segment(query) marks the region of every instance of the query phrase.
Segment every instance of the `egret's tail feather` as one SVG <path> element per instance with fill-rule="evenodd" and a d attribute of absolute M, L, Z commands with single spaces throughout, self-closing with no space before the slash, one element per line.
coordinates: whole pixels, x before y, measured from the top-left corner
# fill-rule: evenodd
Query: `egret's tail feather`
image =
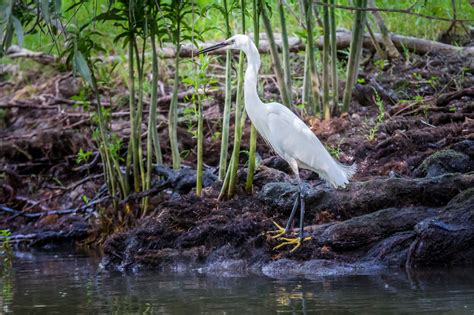
<path fill-rule="evenodd" d="M 345 165 L 337 161 L 336 161 L 337 163 L 341 168 L 346 176 L 347 179 L 349 180 L 354 176 L 357 171 L 357 165 L 358 164 L 354 163 L 351 165 Z"/>
<path fill-rule="evenodd" d="M 356 163 L 349 165 L 345 165 L 334 159 L 334 163 L 336 167 L 329 168 L 329 172 L 324 172 L 319 171 L 318 173 L 320 177 L 335 188 L 342 187 L 344 188 L 351 178 L 357 171 L 357 167 Z"/>

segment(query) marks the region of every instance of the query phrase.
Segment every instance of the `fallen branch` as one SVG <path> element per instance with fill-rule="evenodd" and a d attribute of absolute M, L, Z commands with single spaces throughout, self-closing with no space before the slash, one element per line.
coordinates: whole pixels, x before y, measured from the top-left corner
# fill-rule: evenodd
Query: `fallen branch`
<path fill-rule="evenodd" d="M 467 56 L 474 55 L 474 47 L 459 47 L 438 42 L 409 36 L 404 36 L 390 33 L 390 39 L 398 49 L 407 49 L 410 51 L 421 54 L 432 52 L 447 54 L 455 53 Z M 339 30 L 336 34 L 336 41 L 337 49 L 345 49 L 349 48 L 352 34 L 349 30 Z M 296 52 L 304 50 L 305 48 L 303 41 L 296 37 L 289 37 L 289 47 L 291 52 Z M 190 45 L 185 45 L 180 54 L 181 57 L 190 57 L 194 56 L 198 53 L 198 49 Z M 371 41 L 370 34 L 366 33 L 363 39 L 363 47 L 370 49 L 374 49 L 374 46 Z M 262 53 L 269 53 L 269 47 L 267 42 L 262 41 L 265 45 L 260 44 L 259 51 Z M 384 44 L 382 33 L 374 33 L 374 36 L 378 44 Z M 173 58 L 175 55 L 175 50 L 170 48 L 167 51 L 165 58 Z M 319 49 L 323 49 L 323 37 L 321 37 L 317 40 L 316 44 Z M 220 55 L 225 54 L 225 49 L 220 49 L 212 52 L 211 54 Z M 200 49 L 208 47 L 217 43 L 203 43 L 200 48 Z"/>
<path fill-rule="evenodd" d="M 8 243 L 13 243 L 17 245 L 27 243 L 29 247 L 37 246 L 41 246 L 46 244 L 50 244 L 54 242 L 59 242 L 80 240 L 85 238 L 90 234 L 89 230 L 86 226 L 82 228 L 69 230 L 49 231 L 40 232 L 36 233 L 24 234 L 18 234 L 12 235 L 8 237 Z M 0 242 L 2 242 L 7 238 L 5 237 L 0 237 Z"/>
<path fill-rule="evenodd" d="M 406 49 L 419 54 L 425 54 L 431 52 L 435 52 L 445 54 L 458 54 L 467 56 L 470 55 L 474 55 L 474 47 L 459 47 L 419 38 L 407 36 L 398 35 L 391 33 L 390 38 L 398 49 Z M 350 31 L 345 30 L 336 32 L 336 41 L 338 49 L 345 49 L 349 47 L 352 35 Z M 369 33 L 365 33 L 363 40 L 363 48 L 374 49 Z M 378 43 L 383 44 L 382 34 L 378 33 L 374 33 L 374 36 Z M 323 46 L 323 39 L 321 36 L 317 42 L 317 46 L 322 49 Z"/>
<path fill-rule="evenodd" d="M 464 96 L 469 96 L 474 97 L 474 88 L 470 87 L 472 88 L 468 88 L 461 90 L 452 92 L 440 95 L 437 99 L 436 104 L 439 107 L 447 105 L 450 102 L 455 99 L 458 99 Z"/>
<path fill-rule="evenodd" d="M 83 206 L 71 209 L 67 209 L 53 210 L 38 212 L 33 212 L 33 213 L 22 210 L 23 211 L 13 209 L 3 204 L 0 204 L 0 211 L 11 214 L 15 217 L 22 216 L 26 218 L 34 219 L 50 215 L 63 215 L 76 213 L 85 210 L 90 207 L 100 203 L 106 201 L 112 197 L 106 196 L 99 199 L 90 202 Z"/>
<path fill-rule="evenodd" d="M 474 55 L 474 47 L 459 47 L 429 40 L 414 37 L 398 35 L 391 33 L 390 38 L 397 48 L 401 49 L 405 48 L 416 53 L 424 54 L 429 52 L 450 53 L 457 53 L 465 55 Z M 25 51 L 21 50 L 18 53 L 18 47 L 12 50 L 14 53 L 6 55 L 12 58 L 30 58 L 43 64 L 59 61 L 58 57 L 40 52 Z M 196 56 L 200 49 L 216 44 L 216 42 L 204 43 L 198 48 L 191 44 L 184 44 L 180 52 L 180 57 L 191 57 Z M 337 49 L 345 49 L 350 46 L 351 32 L 347 30 L 337 31 L 336 37 Z M 289 37 L 289 51 L 294 52 L 304 51 L 306 45 L 299 37 Z M 163 47 L 158 51 L 160 58 L 174 58 L 177 50 L 173 47 Z M 259 47 L 260 53 L 265 54 L 270 52 L 268 41 L 265 39 L 261 39 Z M 364 35 L 363 47 L 370 49 L 375 49 L 371 41 L 368 33 Z M 383 38 L 381 33 L 373 33 L 378 43 L 383 44 Z M 221 55 L 225 54 L 225 49 L 221 49 L 210 52 L 210 54 L 217 55 Z M 323 49 L 323 37 L 320 37 L 316 43 L 318 49 Z M 108 62 L 113 62 L 120 58 L 116 56 L 109 56 L 104 59 Z M 159 102 L 169 103 L 168 96 L 164 96 Z M 276 40 L 278 48 L 281 49 L 281 40 Z M 73 104 L 79 103 L 77 101 L 69 100 L 67 102 Z M 4 107 L 4 104 L 0 104 L 0 107 Z"/>
<path fill-rule="evenodd" d="M 15 45 L 11 45 L 8 49 L 6 53 L 8 57 L 13 58 L 11 59 L 24 58 L 33 59 L 33 60 L 42 64 L 50 64 L 59 61 L 59 58 L 53 55 L 50 55 L 42 52 L 38 52 L 32 51 Z"/>

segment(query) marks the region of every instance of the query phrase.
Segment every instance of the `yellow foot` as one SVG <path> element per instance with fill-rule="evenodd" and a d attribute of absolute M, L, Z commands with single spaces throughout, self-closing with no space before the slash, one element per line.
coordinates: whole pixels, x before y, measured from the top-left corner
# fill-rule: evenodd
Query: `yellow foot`
<path fill-rule="evenodd" d="M 292 253 L 298 249 L 301 245 L 301 242 L 311 240 L 311 236 L 307 236 L 309 237 L 300 238 L 302 237 L 292 238 L 279 238 L 279 240 L 283 240 L 284 242 L 274 247 L 273 250 L 277 250 L 285 246 L 290 245 L 294 245 L 294 246 L 290 251 L 290 253 Z"/>
<path fill-rule="evenodd" d="M 279 238 L 286 233 L 286 232 L 285 228 L 284 228 L 274 221 L 272 221 L 275 226 L 276 226 L 277 230 L 267 232 L 270 234 L 276 234 L 271 237 L 273 239 L 277 239 Z"/>

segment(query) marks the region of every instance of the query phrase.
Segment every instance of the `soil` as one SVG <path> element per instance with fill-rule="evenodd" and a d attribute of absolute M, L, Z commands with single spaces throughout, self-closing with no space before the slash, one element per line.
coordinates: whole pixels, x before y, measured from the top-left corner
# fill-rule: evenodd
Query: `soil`
<path fill-rule="evenodd" d="M 242 191 L 232 200 L 217 201 L 220 185 L 215 176 L 220 144 L 215 135 L 219 128 L 223 99 L 219 94 L 205 104 L 206 134 L 204 158 L 207 166 L 203 198 L 195 198 L 194 147 L 195 143 L 186 121 L 180 122 L 179 137 L 182 151 L 190 152 L 184 162 L 185 167 L 177 173 L 161 166 L 156 168 L 154 191 L 148 215 L 120 228 L 107 228 L 100 213 L 112 207 L 102 179 L 102 166 L 92 134 L 88 99 L 81 105 L 70 97 L 82 93 L 81 81 L 68 73 L 61 73 L 52 67 L 33 66 L 19 74 L 3 74 L 0 86 L 0 206 L 0 228 L 12 231 L 11 241 L 18 246 L 32 246 L 46 248 L 70 246 L 100 246 L 105 253 L 103 264 L 107 268 L 124 270 L 201 268 L 204 272 L 251 270 L 269 275 L 312 273 L 330 270 L 340 273 L 391 266 L 410 268 L 432 265 L 473 264 L 474 257 L 474 66 L 471 60 L 458 56 L 411 54 L 408 59 L 385 63 L 369 57 L 354 91 L 350 113 L 337 115 L 328 122 L 299 112 L 334 156 L 344 163 L 358 163 L 357 173 L 346 189 L 335 190 L 326 186 L 315 174 L 303 171 L 302 176 L 308 188 L 305 222 L 312 238 L 291 254 L 288 248 L 272 250 L 279 243 L 266 232 L 276 229 L 272 221 L 284 225 L 291 209 L 296 188 L 287 165 L 259 139 L 257 150 L 262 160 L 256 174 L 253 194 Z M 129 136 L 126 107 L 122 105 L 127 96 L 124 86 L 114 84 L 101 92 L 104 105 L 113 111 L 111 127 L 126 142 Z M 166 124 L 168 85 L 164 84 L 161 93 L 159 131 L 166 164 L 170 160 Z M 264 94 L 267 99 L 278 99 L 276 86 L 270 77 L 266 82 Z M 77 163 L 79 149 L 92 152 L 87 162 Z M 242 154 L 239 179 L 242 187 L 246 175 L 245 158 Z M 249 127 L 244 130 L 243 150 L 247 149 Z M 138 203 L 138 195 L 129 199 Z"/>

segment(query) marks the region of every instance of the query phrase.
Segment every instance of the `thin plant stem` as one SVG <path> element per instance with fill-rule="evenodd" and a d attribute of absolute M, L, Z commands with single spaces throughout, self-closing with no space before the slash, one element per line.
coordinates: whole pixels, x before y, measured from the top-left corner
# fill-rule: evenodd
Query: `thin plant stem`
<path fill-rule="evenodd" d="M 394 59 L 400 58 L 400 54 L 398 50 L 395 46 L 392 40 L 391 41 L 390 33 L 384 22 L 380 12 L 376 11 L 372 11 L 372 14 L 375 19 L 377 25 L 382 35 L 382 40 L 386 51 L 389 58 Z M 370 8 L 377 8 L 374 0 L 369 0 L 368 4 Z M 455 0 L 452 1 L 454 11 L 455 13 Z M 453 21 L 457 19 L 454 13 Z"/>
<path fill-rule="evenodd" d="M 317 72 L 315 50 L 313 30 L 312 0 L 303 0 L 306 20 L 307 42 L 308 43 L 307 47 L 309 56 L 308 55 L 310 73 L 312 89 L 311 88 L 312 94 L 311 104 L 312 106 L 309 110 L 312 114 L 316 114 L 319 110 L 320 100 L 320 82 L 319 77 Z"/>
<path fill-rule="evenodd" d="M 130 144 L 129 148 L 130 152 L 130 158 L 129 162 L 132 164 L 132 168 L 134 183 L 134 191 L 138 193 L 140 185 L 138 158 L 138 153 L 137 138 L 135 124 L 136 121 L 135 116 L 135 94 L 134 71 L 134 58 L 133 54 L 134 50 L 134 34 L 130 34 L 129 45 L 129 95 L 130 127 Z"/>
<path fill-rule="evenodd" d="M 174 169 L 179 169 L 181 162 L 179 150 L 178 146 L 177 131 L 177 104 L 178 96 L 179 74 L 179 66 L 180 60 L 179 56 L 180 48 L 180 43 L 178 42 L 176 47 L 177 51 L 175 59 L 175 69 L 174 84 L 172 94 L 172 98 L 170 104 L 168 120 L 169 118 L 169 134 L 170 142 L 172 157 L 172 164 Z"/>
<path fill-rule="evenodd" d="M 303 87 L 302 98 L 302 102 L 306 109 L 311 108 L 311 72 L 309 64 L 310 64 L 309 59 L 310 57 L 309 50 L 310 52 L 308 40 L 306 46 L 305 52 L 304 67 Z"/>
<path fill-rule="evenodd" d="M 270 47 L 270 51 L 279 88 L 282 99 L 283 104 L 290 107 L 290 99 L 288 90 L 285 81 L 282 67 L 278 52 L 277 46 L 275 41 L 270 19 L 268 15 L 267 8 L 265 7 L 265 3 L 262 3 L 262 19 L 264 27 Z"/>
<path fill-rule="evenodd" d="M 240 121 L 244 111 L 243 108 L 243 92 L 244 70 L 244 54 L 241 50 L 239 57 L 238 80 L 237 89 L 237 93 L 235 111 L 235 121 L 234 144 L 232 155 L 232 159 L 231 168 L 228 191 L 228 198 L 233 197 L 236 191 L 237 179 L 238 168 L 242 133 L 242 127 Z M 245 0 L 241 0 L 241 21 L 242 31 L 244 34 L 246 29 L 245 24 Z"/>
<path fill-rule="evenodd" d="M 199 198 L 202 194 L 203 178 L 203 137 L 204 139 L 203 130 L 203 109 L 202 100 L 198 99 L 198 117 L 197 140 L 197 160 L 196 183 L 196 194 Z"/>
<path fill-rule="evenodd" d="M 290 58 L 289 45 L 288 40 L 288 36 L 286 24 L 285 11 L 284 4 L 284 0 L 278 0 L 278 9 L 281 27 L 282 45 L 283 67 L 284 76 L 287 92 L 288 94 L 289 104 L 293 103 L 292 102 L 292 86 L 291 77 Z"/>
<path fill-rule="evenodd" d="M 335 8 L 332 6 L 329 9 L 330 28 L 331 54 L 331 82 L 333 105 L 333 113 L 337 108 L 339 100 L 339 94 L 338 87 L 339 89 L 337 70 L 337 46 L 336 29 L 336 25 Z M 329 4 L 334 5 L 334 0 L 329 0 Z"/>
<path fill-rule="evenodd" d="M 244 68 L 244 53 L 240 51 L 238 74 L 237 97 L 236 101 L 235 112 L 234 144 L 233 147 L 231 168 L 229 184 L 228 193 L 228 198 L 233 197 L 236 191 L 237 177 L 239 157 L 240 153 L 241 137 L 242 134 L 240 122 L 243 109 L 243 90 Z"/>
<path fill-rule="evenodd" d="M 134 125 L 136 129 L 135 131 L 137 150 L 138 161 L 140 173 L 140 178 L 141 188 L 144 189 L 145 185 L 145 167 L 143 161 L 143 154 L 141 136 L 141 130 L 143 110 L 143 71 L 145 59 L 145 54 L 146 39 L 143 40 L 143 45 L 141 57 L 135 37 L 134 48 L 135 46 L 135 54 L 137 63 L 138 81 L 138 104 L 136 113 L 135 118 L 136 120 Z"/>
<path fill-rule="evenodd" d="M 163 164 L 163 160 L 162 155 L 160 142 L 157 130 L 157 122 L 156 118 L 157 114 L 157 103 L 158 77 L 159 73 L 158 68 L 158 58 L 157 51 L 155 35 L 156 37 L 156 30 L 153 30 L 151 38 L 152 50 L 152 68 L 151 97 L 149 119 L 149 132 L 152 136 L 153 145 L 153 149 L 155 154 L 155 160 L 157 164 Z"/>
<path fill-rule="evenodd" d="M 152 23 L 150 38 L 152 49 L 152 72 L 151 93 L 150 110 L 148 120 L 147 147 L 147 154 L 146 177 L 145 186 L 144 190 L 149 190 L 151 187 L 151 178 L 153 166 L 153 153 L 155 156 L 155 160 L 158 164 L 162 164 L 162 155 L 158 137 L 156 124 L 157 106 L 158 65 L 158 57 L 156 51 L 156 40 L 155 27 Z M 144 207 L 143 212 L 146 213 L 148 206 L 148 196 L 144 200 Z"/>
<path fill-rule="evenodd" d="M 357 10 L 355 14 L 352 36 L 350 48 L 350 52 L 346 78 L 346 84 L 343 97 L 343 111 L 348 113 L 352 94 L 352 90 L 356 80 L 357 76 L 360 59 L 362 48 L 363 37 L 365 24 L 366 20 L 366 11 Z M 356 7 L 363 9 L 367 8 L 367 0 L 356 0 L 355 3 Z"/>
<path fill-rule="evenodd" d="M 248 171 L 246 180 L 245 189 L 248 193 L 252 191 L 254 175 L 256 164 L 256 152 L 257 136 L 257 132 L 255 127 L 251 122 L 251 127 L 249 149 Z M 258 50 L 259 44 L 259 17 L 258 0 L 253 0 L 253 10 L 254 14 L 253 18 L 254 30 L 254 41 Z"/>
<path fill-rule="evenodd" d="M 232 81 L 231 77 L 232 57 L 232 52 L 229 50 L 227 50 L 226 55 L 225 78 L 225 98 L 223 115 L 222 126 L 222 132 L 220 152 L 219 169 L 219 180 L 223 180 L 225 176 L 226 172 L 228 153 L 229 131 L 231 108 Z M 228 0 L 223 1 L 224 6 L 224 10 L 226 14 L 224 15 L 226 27 L 226 33 L 227 37 L 230 37 L 231 31 L 229 20 L 229 12 L 227 4 Z"/>
<path fill-rule="evenodd" d="M 324 33 L 323 42 L 323 59 L 322 61 L 323 75 L 322 79 L 323 83 L 323 116 L 324 120 L 329 120 L 330 118 L 329 93 L 330 95 L 329 86 L 330 81 L 329 76 L 329 68 L 330 46 L 330 28 L 329 13 L 328 6 L 325 5 L 323 8 L 323 29 Z M 324 0 L 324 4 L 328 4 L 328 0 Z"/>
<path fill-rule="evenodd" d="M 387 57 L 384 50 L 382 49 L 375 36 L 374 32 L 373 32 L 368 20 L 366 21 L 366 25 L 370 38 L 371 42 L 380 58 L 384 59 L 388 58 Z"/>
<path fill-rule="evenodd" d="M 224 197 L 229 185 L 230 178 L 230 174 L 232 167 L 233 161 L 232 157 L 231 160 L 229 162 L 229 167 L 228 167 L 226 172 L 225 175 L 220 192 L 218 197 L 218 201 L 221 201 Z"/>

